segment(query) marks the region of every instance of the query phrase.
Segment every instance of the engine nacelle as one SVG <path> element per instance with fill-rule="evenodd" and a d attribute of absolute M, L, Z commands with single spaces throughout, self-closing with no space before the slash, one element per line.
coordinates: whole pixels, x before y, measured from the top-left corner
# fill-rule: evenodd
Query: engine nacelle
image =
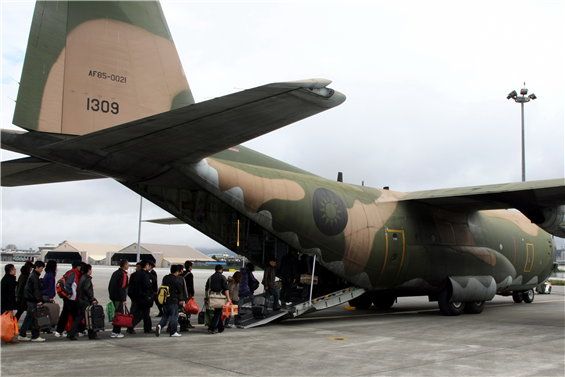
<path fill-rule="evenodd" d="M 551 234 L 558 237 L 565 238 L 565 204 L 560 206 L 552 207 L 543 209 L 542 211 L 544 219 L 542 223 L 537 223 L 538 226 L 546 231 Z"/>

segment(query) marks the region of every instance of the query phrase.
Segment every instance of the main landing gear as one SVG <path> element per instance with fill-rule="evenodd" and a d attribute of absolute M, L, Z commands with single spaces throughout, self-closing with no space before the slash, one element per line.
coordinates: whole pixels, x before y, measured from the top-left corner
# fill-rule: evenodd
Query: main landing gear
<path fill-rule="evenodd" d="M 513 299 L 515 303 L 519 303 L 523 302 L 528 303 L 532 303 L 534 300 L 535 294 L 533 289 L 531 289 L 526 291 L 520 292 L 516 292 L 512 294 Z"/>

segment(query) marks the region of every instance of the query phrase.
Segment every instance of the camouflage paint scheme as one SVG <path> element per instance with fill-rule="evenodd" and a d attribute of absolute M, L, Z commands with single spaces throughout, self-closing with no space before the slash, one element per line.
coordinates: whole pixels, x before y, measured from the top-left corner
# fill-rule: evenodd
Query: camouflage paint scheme
<path fill-rule="evenodd" d="M 112 177 L 228 248 L 262 266 L 269 254 L 280 256 L 291 248 L 313 256 L 333 275 L 372 292 L 384 292 L 390 297 L 427 294 L 432 298 L 451 287 L 460 286 L 468 302 L 490 300 L 495 292 L 520 292 L 531 289 L 549 277 L 556 255 L 551 235 L 531 222 L 535 222 L 555 235 L 565 236 L 565 179 L 409 193 L 403 193 L 331 181 L 243 147 L 239 143 L 341 104 L 346 96 L 327 87 L 329 80 L 316 79 L 274 84 L 195 104 L 161 9 L 157 2 L 40 2 L 36 5 L 13 123 L 31 132 L 2 131 L 2 147 L 34 157 L 2 163 L 2 186 Z M 195 154 L 191 154 L 191 136 L 203 137 L 195 143 L 205 145 Z M 214 131 L 218 122 L 230 124 L 230 132 Z M 247 130 L 256 126 L 252 121 L 266 125 L 246 135 Z M 509 208 L 519 208 L 526 216 Z"/>

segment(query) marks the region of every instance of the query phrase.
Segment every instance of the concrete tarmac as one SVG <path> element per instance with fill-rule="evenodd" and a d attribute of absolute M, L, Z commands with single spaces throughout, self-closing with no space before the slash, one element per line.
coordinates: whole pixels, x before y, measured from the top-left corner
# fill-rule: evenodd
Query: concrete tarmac
<path fill-rule="evenodd" d="M 401 298 L 390 310 L 347 310 L 344 305 L 297 318 L 246 330 L 228 328 L 223 334 L 209 335 L 203 325 L 182 334 L 181 338 L 171 338 L 164 333 L 159 337 L 143 333 L 141 324 L 137 326 L 137 334 L 118 339 L 110 338 L 111 326 L 99 334 L 102 340 L 89 340 L 85 337 L 75 341 L 43 334 L 47 341 L 40 343 L 1 344 L 1 376 L 212 376 L 250 375 L 256 376 L 480 376 L 564 376 L 565 369 L 565 286 L 554 286 L 552 295 L 536 295 L 533 304 L 515 304 L 510 297 L 496 296 L 480 315 L 440 316 L 436 303 L 429 303 L 426 297 Z M 103 306 L 108 302 L 107 281 L 115 268 L 95 266 L 93 275 L 96 296 Z M 205 281 L 212 271 L 194 270 L 197 305 L 202 305 Z M 154 327 L 158 320 L 155 306 L 152 310 Z M 166 274 L 166 269 L 158 269 L 159 279 Z M 67 266 L 59 266 L 59 275 L 65 272 Z"/>

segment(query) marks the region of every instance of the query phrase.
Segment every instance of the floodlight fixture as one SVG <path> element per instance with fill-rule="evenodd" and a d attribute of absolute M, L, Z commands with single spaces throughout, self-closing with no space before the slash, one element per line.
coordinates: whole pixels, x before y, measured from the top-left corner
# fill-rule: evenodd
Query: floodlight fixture
<path fill-rule="evenodd" d="M 526 97 L 528 90 L 525 86 L 524 82 L 524 87 L 520 91 L 521 96 L 518 96 L 516 91 L 514 90 L 508 94 L 507 99 L 513 98 L 516 103 L 521 103 L 521 116 L 522 146 L 522 181 L 525 181 L 525 133 L 524 110 L 524 103 L 537 99 L 537 96 L 533 93 Z"/>

